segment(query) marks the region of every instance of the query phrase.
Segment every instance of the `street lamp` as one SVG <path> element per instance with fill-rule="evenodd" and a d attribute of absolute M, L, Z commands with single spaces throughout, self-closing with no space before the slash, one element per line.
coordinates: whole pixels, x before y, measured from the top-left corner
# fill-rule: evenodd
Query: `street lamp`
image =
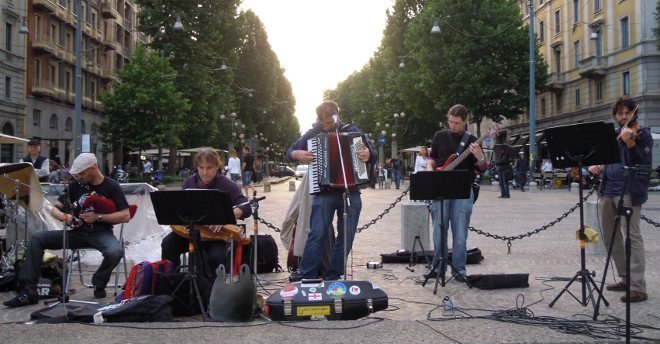
<path fill-rule="evenodd" d="M 536 139 L 535 130 L 536 132 L 535 105 L 535 51 L 534 14 L 534 0 L 528 0 L 527 3 L 529 7 L 530 16 L 529 27 L 529 52 L 530 56 L 529 67 L 529 72 L 530 76 L 529 83 L 529 134 L 530 141 L 529 146 L 529 159 L 530 166 L 529 170 L 530 176 L 532 176 L 535 171 L 535 166 L 534 161 L 536 157 Z"/>
<path fill-rule="evenodd" d="M 184 28 L 179 14 L 176 15 L 176 20 L 174 24 L 173 25 L 173 30 L 179 32 L 183 31 Z"/>

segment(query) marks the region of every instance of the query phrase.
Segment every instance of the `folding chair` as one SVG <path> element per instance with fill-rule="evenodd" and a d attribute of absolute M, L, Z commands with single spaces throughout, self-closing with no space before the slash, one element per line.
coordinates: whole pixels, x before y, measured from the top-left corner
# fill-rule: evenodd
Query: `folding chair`
<path fill-rule="evenodd" d="M 122 223 L 120 229 L 118 239 L 123 249 L 123 252 L 120 264 L 117 265 L 114 272 L 115 277 L 114 280 L 114 297 L 118 294 L 119 289 L 123 287 L 123 283 L 119 283 L 119 277 L 122 264 L 123 266 L 124 284 L 128 276 L 128 265 L 126 259 L 126 245 L 123 234 L 126 223 Z M 83 271 L 81 260 L 81 255 L 80 251 L 85 249 L 77 249 L 72 251 L 71 260 L 70 258 L 68 273 L 69 271 L 68 281 L 70 281 L 70 276 L 72 269 L 73 262 L 77 260 L 78 269 L 78 273 L 81 285 L 82 285 L 88 288 L 93 288 L 94 286 L 84 281 L 83 275 L 89 274 L 89 271 Z M 135 214 L 137 209 L 137 205 L 129 205 L 130 219 L 132 219 Z"/>

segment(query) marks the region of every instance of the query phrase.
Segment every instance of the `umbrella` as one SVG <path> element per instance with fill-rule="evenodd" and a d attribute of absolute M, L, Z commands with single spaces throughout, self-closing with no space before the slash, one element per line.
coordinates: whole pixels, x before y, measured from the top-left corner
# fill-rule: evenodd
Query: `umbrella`
<path fill-rule="evenodd" d="M 518 156 L 519 150 L 516 148 L 506 144 L 496 144 L 493 146 L 493 150 L 495 154 L 495 159 L 498 160 L 500 159 L 502 155 L 506 154 L 507 155 L 512 159 L 516 159 Z"/>

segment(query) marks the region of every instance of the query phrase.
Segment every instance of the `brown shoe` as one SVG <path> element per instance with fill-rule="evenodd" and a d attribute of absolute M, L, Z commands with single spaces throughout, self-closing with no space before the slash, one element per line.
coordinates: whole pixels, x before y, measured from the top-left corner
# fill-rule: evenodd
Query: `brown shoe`
<path fill-rule="evenodd" d="M 623 281 L 619 281 L 618 283 L 612 284 L 608 284 L 605 288 L 609 291 L 626 291 L 626 283 Z"/>
<path fill-rule="evenodd" d="M 646 293 L 637 291 L 631 291 L 630 293 L 630 297 L 629 302 L 633 303 L 636 302 L 640 302 L 646 300 L 647 300 L 648 297 Z M 628 300 L 625 295 L 621 297 L 621 301 L 624 302 L 628 301 Z"/>

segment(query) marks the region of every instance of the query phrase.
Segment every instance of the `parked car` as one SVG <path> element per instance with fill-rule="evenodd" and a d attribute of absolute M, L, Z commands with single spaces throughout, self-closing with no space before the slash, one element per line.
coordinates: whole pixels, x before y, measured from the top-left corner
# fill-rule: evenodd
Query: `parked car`
<path fill-rule="evenodd" d="M 296 167 L 295 174 L 296 179 L 297 179 L 304 176 L 307 173 L 309 165 L 299 165 Z"/>
<path fill-rule="evenodd" d="M 275 173 L 272 173 L 270 174 L 276 177 L 280 177 L 291 176 L 295 177 L 295 171 L 291 168 L 287 166 L 279 166 Z"/>

